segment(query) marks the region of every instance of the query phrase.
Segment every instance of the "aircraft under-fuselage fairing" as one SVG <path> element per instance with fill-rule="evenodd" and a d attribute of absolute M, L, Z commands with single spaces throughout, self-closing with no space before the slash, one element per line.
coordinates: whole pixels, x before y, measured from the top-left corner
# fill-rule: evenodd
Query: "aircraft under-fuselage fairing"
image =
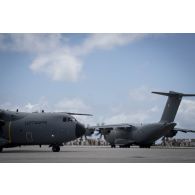
<path fill-rule="evenodd" d="M 85 134 L 86 129 L 85 129 L 84 125 L 77 121 L 72 115 L 82 115 L 93 116 L 89 114 L 70 113 L 66 112 L 52 113 L 47 113 L 43 111 L 40 113 L 37 112 L 33 113 L 18 112 L 18 109 L 16 112 L 3 110 L 0 110 L 0 152 L 2 152 L 3 148 L 7 148 L 20 146 L 25 145 L 49 145 L 52 149 L 53 152 L 59 152 L 62 145 L 67 142 L 71 141 L 80 137 Z"/>
<path fill-rule="evenodd" d="M 105 140 L 110 143 L 111 147 L 116 147 L 117 144 L 121 147 L 129 147 L 132 145 L 138 145 L 142 148 L 148 148 L 152 146 L 158 139 L 168 137 L 174 137 L 179 131 L 186 133 L 188 132 L 195 133 L 195 131 L 186 129 L 176 128 L 176 124 L 174 121 L 176 115 L 180 104 L 182 99 L 182 97 L 186 97 L 195 96 L 195 94 L 186 94 L 170 91 L 169 93 L 157 92 L 152 92 L 152 93 L 165 96 L 169 96 L 162 116 L 159 122 L 148 124 L 133 124 L 129 123 L 125 124 L 107 125 L 97 126 L 88 127 L 86 132 L 86 136 L 90 136 L 94 131 L 98 131 L 100 135 L 104 135 Z"/>

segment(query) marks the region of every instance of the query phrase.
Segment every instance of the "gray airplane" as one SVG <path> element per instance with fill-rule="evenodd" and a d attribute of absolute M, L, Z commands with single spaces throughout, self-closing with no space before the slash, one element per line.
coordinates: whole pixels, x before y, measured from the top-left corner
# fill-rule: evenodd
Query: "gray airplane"
<path fill-rule="evenodd" d="M 16 112 L 10 111 L 0 110 L 0 153 L 5 148 L 14 147 L 24 145 L 41 145 L 49 145 L 52 149 L 53 152 L 59 152 L 61 147 L 65 143 L 80 137 L 86 132 L 85 127 L 71 115 L 84 115 L 91 116 L 90 114 L 68 113 L 46 113 L 43 111 L 40 113 L 30 113 L 18 112 L 18 109 Z"/>
<path fill-rule="evenodd" d="M 183 97 L 191 96 L 195 96 L 195 94 L 184 94 L 176 92 L 170 91 L 169 93 L 157 92 L 152 92 L 152 93 L 161 95 L 168 96 L 168 99 L 162 116 L 159 122 L 155 123 L 147 124 L 120 124 L 112 125 L 94 126 L 87 129 L 86 135 L 89 136 L 96 130 L 100 135 L 104 135 L 105 140 L 110 143 L 111 147 L 116 147 L 117 144 L 121 147 L 129 147 L 132 145 L 138 145 L 142 148 L 150 148 L 154 144 L 156 140 L 160 139 L 162 137 L 174 137 L 179 131 L 184 133 L 191 132 L 195 133 L 195 131 L 191 130 L 175 128 L 177 124 L 174 121 L 177 112 L 181 101 Z"/>

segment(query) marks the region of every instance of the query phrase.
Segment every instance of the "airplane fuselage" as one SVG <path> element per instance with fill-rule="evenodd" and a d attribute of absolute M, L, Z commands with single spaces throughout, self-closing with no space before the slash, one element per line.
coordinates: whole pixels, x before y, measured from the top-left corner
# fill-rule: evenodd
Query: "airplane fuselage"
<path fill-rule="evenodd" d="M 105 140 L 111 144 L 111 146 L 114 145 L 129 146 L 135 144 L 135 145 L 146 146 L 151 146 L 154 142 L 162 137 L 167 135 L 170 131 L 172 131 L 174 127 L 177 124 L 173 123 L 168 124 L 166 123 L 153 123 L 149 124 L 141 124 L 133 125 L 131 129 L 127 130 L 122 130 L 119 128 L 115 127 L 114 130 L 109 133 L 104 135 Z"/>
<path fill-rule="evenodd" d="M 0 131 L 1 135 L 0 136 L 2 141 L 1 141 L 0 145 L 3 144 L 2 147 L 11 147 L 23 145 L 42 145 L 59 146 L 65 143 L 75 139 L 81 136 L 85 133 L 85 129 L 83 125 L 78 122 L 75 118 L 67 114 L 63 113 L 21 113 L 17 112 L 5 111 L 5 114 L 1 117 L 5 124 L 0 127 Z"/>

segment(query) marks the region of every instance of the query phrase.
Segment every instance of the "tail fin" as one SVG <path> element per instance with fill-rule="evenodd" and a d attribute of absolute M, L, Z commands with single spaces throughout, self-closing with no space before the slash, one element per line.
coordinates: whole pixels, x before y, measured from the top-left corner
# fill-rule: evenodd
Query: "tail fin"
<path fill-rule="evenodd" d="M 180 104 L 182 99 L 182 97 L 186 97 L 195 96 L 195 94 L 185 94 L 172 91 L 168 92 L 170 93 L 158 92 L 152 92 L 152 93 L 160 95 L 168 96 L 168 99 L 165 107 L 160 121 L 163 122 L 169 122 L 169 123 L 174 121 L 176 115 Z"/>

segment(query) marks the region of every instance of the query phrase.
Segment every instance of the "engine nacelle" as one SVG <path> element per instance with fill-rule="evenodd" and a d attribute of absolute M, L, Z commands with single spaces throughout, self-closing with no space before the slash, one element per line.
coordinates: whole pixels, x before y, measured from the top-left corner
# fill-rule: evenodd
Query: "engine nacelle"
<path fill-rule="evenodd" d="M 171 138 L 175 136 L 178 132 L 176 130 L 173 130 L 169 131 L 168 135 L 167 133 L 165 137 L 170 137 Z"/>

